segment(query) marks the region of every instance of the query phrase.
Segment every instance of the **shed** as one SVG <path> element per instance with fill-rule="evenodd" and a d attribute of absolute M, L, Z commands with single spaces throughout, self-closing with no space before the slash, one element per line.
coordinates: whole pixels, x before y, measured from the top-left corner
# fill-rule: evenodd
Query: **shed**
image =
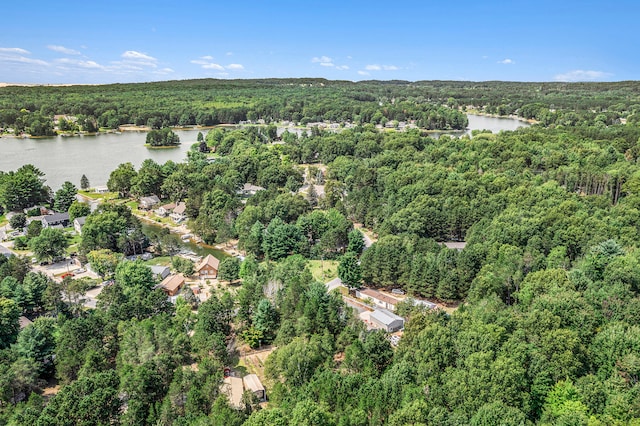
<path fill-rule="evenodd" d="M 385 309 L 377 309 L 370 313 L 370 321 L 378 326 L 388 332 L 394 332 L 399 330 L 404 327 L 404 318 L 401 317 Z"/>
<path fill-rule="evenodd" d="M 256 395 L 257 398 L 261 401 L 266 401 L 266 393 L 265 389 L 260 380 L 256 374 L 249 374 L 244 376 L 243 380 L 245 389 L 249 390 Z"/>
<path fill-rule="evenodd" d="M 223 379 L 223 384 L 221 390 L 228 396 L 230 405 L 235 408 L 242 408 L 242 396 L 244 391 L 243 384 L 243 379 L 236 377 L 232 377 L 230 376 Z"/>

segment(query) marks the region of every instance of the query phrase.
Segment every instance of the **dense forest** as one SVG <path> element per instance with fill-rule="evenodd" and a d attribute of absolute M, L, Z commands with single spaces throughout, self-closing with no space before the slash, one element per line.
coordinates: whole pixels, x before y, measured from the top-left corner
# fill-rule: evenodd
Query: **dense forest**
<path fill-rule="evenodd" d="M 204 79 L 148 83 L 60 87 L 45 86 L 0 88 L 0 126 L 36 136 L 53 134 L 56 121 L 58 130 L 94 132 L 100 128 L 113 129 L 125 124 L 144 125 L 156 129 L 172 126 L 231 124 L 247 121 L 314 123 L 326 121 L 338 123 L 352 122 L 357 124 L 413 121 L 421 129 L 464 129 L 467 125 L 465 116 L 457 111 L 469 107 L 486 113 L 502 115 L 514 114 L 524 118 L 537 120 L 546 125 L 573 125 L 585 122 L 607 125 L 618 123 L 621 118 L 634 122 L 640 120 L 640 84 L 635 82 L 597 83 L 530 83 L 431 81 L 365 81 L 357 82 L 304 79 L 225 80 Z"/>
<path fill-rule="evenodd" d="M 19 256 L 0 259 L 0 425 L 340 425 L 640 425 L 640 125 L 635 118 L 640 105 L 637 82 L 604 83 L 332 82 L 321 80 L 281 80 L 227 81 L 206 80 L 133 85 L 15 88 L 0 93 L 4 112 L 17 108 L 47 116 L 57 113 L 102 117 L 101 102 L 125 122 L 159 113 L 158 127 L 174 124 L 171 113 L 239 114 L 220 122 L 250 119 L 307 121 L 352 120 L 355 126 L 336 132 L 317 129 L 278 136 L 273 125 L 230 130 L 212 128 L 182 163 L 145 161 L 137 170 L 129 162 L 112 171 L 108 186 L 117 198 L 88 214 L 77 251 L 110 284 L 103 289 L 95 309 L 82 308 L 85 284 L 69 277 L 59 282 L 30 269 L 30 261 Z M 224 260 L 224 275 L 235 281 L 201 302 L 187 291 L 170 304 L 145 262 L 121 260 L 152 245 L 170 253 L 176 248 L 162 235 L 146 235 L 127 205 L 149 194 L 171 203 L 185 202 L 189 228 L 210 244 L 234 239 L 247 258 Z M 368 330 L 341 296 L 313 278 L 310 260 L 337 260 L 339 275 L 349 288 L 401 289 L 410 296 L 437 302 L 446 309 L 428 309 L 403 301 L 396 311 L 407 319 L 404 333 L 396 347 L 382 330 Z M 435 111 L 461 113 L 462 106 L 533 118 L 539 123 L 513 132 L 474 131 L 471 136 L 432 138 L 425 128 L 382 132 L 371 118 L 378 112 L 387 120 L 402 120 Z M 67 202 L 71 182 L 54 194 L 44 186 L 45 176 L 32 166 L 0 173 L 0 204 L 8 211 L 44 202 L 79 216 L 79 203 Z M 224 367 L 238 368 L 241 362 L 240 345 L 276 348 L 265 361 L 264 375 L 269 401 L 261 405 L 247 392 L 240 407 L 233 407 L 221 388 Z M 53 234 L 27 230 L 25 245 L 35 248 Z M 378 237 L 368 248 L 355 224 L 361 224 Z M 443 242 L 467 242 L 461 251 L 446 248 Z M 42 392 L 52 382 L 61 386 L 54 396 Z M 32 318 L 33 324 L 19 330 L 18 317 Z M 190 268 L 177 261 L 173 269 L 187 272 Z M 257 190 L 250 195 L 242 190 L 248 185 Z"/>

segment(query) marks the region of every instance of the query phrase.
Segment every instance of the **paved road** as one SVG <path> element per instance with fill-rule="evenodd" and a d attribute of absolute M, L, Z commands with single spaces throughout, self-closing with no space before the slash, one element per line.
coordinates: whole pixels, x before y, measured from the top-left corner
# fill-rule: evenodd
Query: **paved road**
<path fill-rule="evenodd" d="M 14 253 L 6 247 L 4 245 L 0 244 L 0 254 L 4 255 L 8 257 L 12 255 Z"/>

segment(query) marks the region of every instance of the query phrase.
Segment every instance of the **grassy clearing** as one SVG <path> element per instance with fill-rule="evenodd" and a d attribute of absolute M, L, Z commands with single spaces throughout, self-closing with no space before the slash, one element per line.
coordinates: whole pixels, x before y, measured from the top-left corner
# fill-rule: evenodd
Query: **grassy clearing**
<path fill-rule="evenodd" d="M 322 282 L 327 282 L 337 277 L 337 269 L 339 262 L 335 260 L 311 260 L 308 262 L 308 266 L 315 280 Z"/>
<path fill-rule="evenodd" d="M 84 197 L 85 197 L 92 200 L 106 200 L 113 199 L 117 198 L 118 194 L 114 192 L 101 193 L 97 193 L 90 191 L 81 190 L 77 192 Z"/>
<path fill-rule="evenodd" d="M 159 256 L 153 258 L 145 262 L 149 265 L 171 266 L 171 258 L 168 256 Z"/>

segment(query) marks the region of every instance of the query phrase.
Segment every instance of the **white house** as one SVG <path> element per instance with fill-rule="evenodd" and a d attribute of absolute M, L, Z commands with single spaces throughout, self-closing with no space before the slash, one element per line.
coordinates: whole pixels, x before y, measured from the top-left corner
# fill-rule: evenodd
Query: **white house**
<path fill-rule="evenodd" d="M 366 288 L 356 290 L 356 297 L 365 300 L 369 300 L 377 307 L 394 311 L 397 304 L 399 300 L 387 295 L 381 293 L 375 290 Z"/>
<path fill-rule="evenodd" d="M 169 216 L 170 216 L 173 221 L 177 223 L 179 223 L 187 219 L 186 210 L 186 206 L 185 202 L 179 202 L 173 209 Z"/>

